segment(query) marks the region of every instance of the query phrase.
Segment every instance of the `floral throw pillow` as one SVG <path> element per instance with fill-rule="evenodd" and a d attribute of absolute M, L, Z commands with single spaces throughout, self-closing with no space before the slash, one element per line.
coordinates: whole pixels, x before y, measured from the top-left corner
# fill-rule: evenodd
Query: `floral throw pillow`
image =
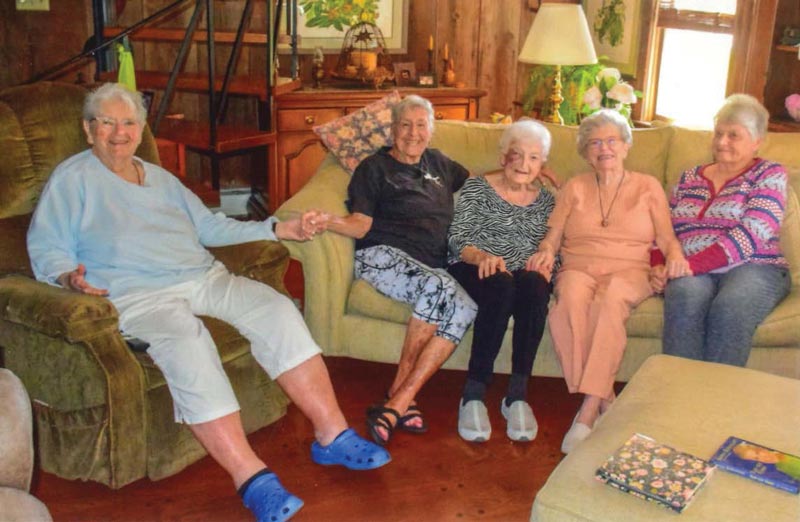
<path fill-rule="evenodd" d="M 391 126 L 391 110 L 402 98 L 396 90 L 392 93 L 352 113 L 322 125 L 316 126 L 312 129 L 319 137 L 330 152 L 334 154 L 345 169 L 352 174 L 355 169 L 362 160 L 390 142 Z"/>

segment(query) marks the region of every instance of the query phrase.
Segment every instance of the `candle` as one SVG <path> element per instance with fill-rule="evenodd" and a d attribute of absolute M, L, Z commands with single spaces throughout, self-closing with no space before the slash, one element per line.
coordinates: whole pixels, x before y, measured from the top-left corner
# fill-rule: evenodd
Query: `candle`
<path fill-rule="evenodd" d="M 444 47 L 443 55 L 443 59 L 446 60 L 448 60 L 449 56 L 448 44 L 446 43 Z"/>
<path fill-rule="evenodd" d="M 429 37 L 429 41 L 428 50 L 431 51 L 434 49 L 434 42 L 433 37 L 431 34 Z"/>

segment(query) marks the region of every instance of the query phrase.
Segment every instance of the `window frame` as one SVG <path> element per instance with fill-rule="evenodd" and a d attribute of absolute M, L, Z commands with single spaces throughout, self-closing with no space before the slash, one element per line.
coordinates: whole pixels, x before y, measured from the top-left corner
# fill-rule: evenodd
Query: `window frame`
<path fill-rule="evenodd" d="M 731 34 L 733 38 L 726 90 L 726 95 L 736 92 L 744 92 L 763 100 L 778 0 L 738 0 L 736 15 L 675 9 L 669 0 L 651 0 L 651 18 L 647 34 L 643 96 L 639 118 L 645 121 L 662 120 L 667 119 L 656 114 L 656 103 L 658 92 L 658 83 L 665 29 L 678 29 L 717 33 Z"/>

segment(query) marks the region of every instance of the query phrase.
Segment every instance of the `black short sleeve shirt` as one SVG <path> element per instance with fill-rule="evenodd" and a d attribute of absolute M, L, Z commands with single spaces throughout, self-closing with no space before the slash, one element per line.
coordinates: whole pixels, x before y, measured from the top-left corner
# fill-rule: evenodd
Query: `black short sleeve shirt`
<path fill-rule="evenodd" d="M 348 188 L 348 207 L 351 213 L 361 213 L 371 217 L 373 221 L 371 228 L 363 238 L 356 240 L 355 249 L 360 249 L 383 244 L 399 248 L 418 260 L 434 268 L 446 267 L 447 243 L 447 231 L 453 217 L 454 206 L 453 194 L 461 188 L 469 174 L 465 168 L 435 149 L 426 149 L 419 163 L 411 165 L 399 162 L 389 154 L 390 147 L 384 147 L 364 160 L 356 168 Z"/>

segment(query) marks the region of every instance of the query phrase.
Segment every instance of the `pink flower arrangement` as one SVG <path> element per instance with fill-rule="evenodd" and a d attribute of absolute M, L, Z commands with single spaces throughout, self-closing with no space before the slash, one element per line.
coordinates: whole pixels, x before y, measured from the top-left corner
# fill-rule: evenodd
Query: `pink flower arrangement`
<path fill-rule="evenodd" d="M 641 93 L 635 90 L 632 86 L 622 79 L 622 75 L 618 69 L 609 67 L 601 70 L 596 77 L 596 85 L 586 91 L 583 98 L 583 114 L 591 114 L 602 108 L 611 108 L 618 111 L 630 121 L 631 109 L 631 104 L 636 103 Z"/>
<path fill-rule="evenodd" d="M 796 121 L 800 121 L 800 94 L 792 94 L 786 98 L 785 102 L 785 106 L 790 116 Z"/>

